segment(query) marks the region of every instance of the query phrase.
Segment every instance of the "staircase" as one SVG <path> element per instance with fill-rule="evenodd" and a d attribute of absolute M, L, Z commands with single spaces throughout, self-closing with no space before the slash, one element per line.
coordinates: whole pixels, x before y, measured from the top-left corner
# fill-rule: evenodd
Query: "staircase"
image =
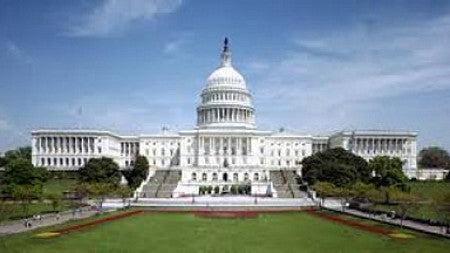
<path fill-rule="evenodd" d="M 150 178 L 149 182 L 143 186 L 142 192 L 140 193 L 139 197 L 148 198 L 170 198 L 177 185 L 181 178 L 181 171 L 177 170 L 157 170 L 154 175 Z"/>
<path fill-rule="evenodd" d="M 278 194 L 278 198 L 300 198 L 306 196 L 306 193 L 300 191 L 298 181 L 299 183 L 299 177 L 295 171 L 283 170 L 278 171 L 270 171 L 270 177 L 275 189 Z"/>

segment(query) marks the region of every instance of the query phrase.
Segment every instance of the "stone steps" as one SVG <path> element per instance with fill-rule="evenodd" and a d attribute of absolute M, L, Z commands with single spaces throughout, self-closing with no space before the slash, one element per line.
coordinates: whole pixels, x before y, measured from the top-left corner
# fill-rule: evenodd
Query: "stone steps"
<path fill-rule="evenodd" d="M 279 198 L 301 198 L 308 195 L 300 190 L 300 179 L 298 175 L 297 175 L 295 171 L 283 170 L 278 171 L 270 171 L 270 177 L 275 189 L 277 192 Z"/>
<path fill-rule="evenodd" d="M 140 197 L 147 198 L 170 198 L 177 185 L 181 178 L 181 171 L 177 170 L 157 170 L 154 175 L 150 178 L 149 182 L 143 186 L 143 190 L 140 194 Z"/>

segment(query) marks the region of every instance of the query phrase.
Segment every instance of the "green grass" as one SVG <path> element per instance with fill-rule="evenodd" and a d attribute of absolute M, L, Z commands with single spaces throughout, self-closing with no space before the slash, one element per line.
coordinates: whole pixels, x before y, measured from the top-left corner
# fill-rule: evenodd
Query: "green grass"
<path fill-rule="evenodd" d="M 35 201 L 29 205 L 28 215 L 24 212 L 23 206 L 18 202 L 14 203 L 8 203 L 6 209 L 7 207 L 7 212 L 0 212 L 1 218 L 0 220 L 11 220 L 24 218 L 25 216 L 31 216 L 35 214 L 41 214 L 55 211 L 50 203 L 46 203 L 39 201 Z M 76 181 L 73 179 L 51 179 L 44 183 L 43 188 L 44 199 L 46 194 L 58 194 L 63 195 L 63 192 L 69 190 L 71 186 L 75 184 Z M 71 204 L 69 200 L 61 202 L 63 203 L 57 208 L 57 211 L 62 211 L 67 210 L 71 208 Z"/>
<path fill-rule="evenodd" d="M 450 241 L 414 233 L 418 238 L 401 240 L 360 230 L 331 222 L 302 213 L 265 214 L 253 219 L 214 219 L 200 218 L 190 214 L 182 214 L 176 213 L 166 214 L 146 213 L 75 232 L 52 239 L 36 239 L 31 236 L 37 232 L 20 234 L 6 237 L 0 244 L 0 252 L 43 252 L 47 253 L 56 252 L 153 252 L 157 253 L 170 252 L 191 252 L 195 253 L 208 252 L 256 252 L 260 253 L 293 252 L 378 252 L 411 252 L 447 252 L 450 247 Z M 50 229 L 40 231 L 52 231 Z"/>
<path fill-rule="evenodd" d="M 408 184 L 411 188 L 411 192 L 418 195 L 419 196 L 424 199 L 430 199 L 428 200 L 438 199 L 443 196 L 442 195 L 446 194 L 450 194 L 450 182 L 431 182 L 427 181 L 429 182 L 411 182 Z"/>
<path fill-rule="evenodd" d="M 4 220 L 13 220 L 25 218 L 26 216 L 30 217 L 34 215 L 35 214 L 43 214 L 53 212 L 55 211 L 50 203 L 38 202 L 33 202 L 33 203 L 29 205 L 28 214 L 27 216 L 26 213 L 23 208 L 23 206 L 19 203 L 12 203 L 4 204 L 8 206 L 4 208 L 6 208 L 7 212 L 1 214 L 6 216 L 3 217 Z M 57 209 L 57 211 L 62 211 L 67 210 L 71 208 L 72 204 L 70 201 L 65 201 L 61 203 L 61 204 Z"/>
<path fill-rule="evenodd" d="M 425 182 L 412 182 L 408 183 L 411 189 L 411 193 L 412 193 L 420 197 L 422 204 L 418 205 L 418 207 L 411 210 L 408 214 L 408 216 L 427 220 L 429 219 L 438 221 L 443 219 L 435 208 L 432 203 L 439 200 L 444 194 L 450 194 L 450 182 L 437 182 L 427 181 Z M 378 210 L 387 211 L 396 210 L 396 207 L 393 205 L 383 205 L 379 204 L 374 208 Z"/>
<path fill-rule="evenodd" d="M 57 194 L 61 194 L 65 191 L 69 190 L 71 186 L 73 186 L 76 182 L 76 180 L 72 179 L 51 179 L 46 182 L 45 182 L 43 186 L 43 190 L 44 194 L 48 194 L 50 193 Z"/>

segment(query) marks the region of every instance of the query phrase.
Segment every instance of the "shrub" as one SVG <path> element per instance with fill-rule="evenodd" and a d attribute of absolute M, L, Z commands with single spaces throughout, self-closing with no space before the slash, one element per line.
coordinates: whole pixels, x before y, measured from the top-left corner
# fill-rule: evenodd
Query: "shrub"
<path fill-rule="evenodd" d="M 207 191 L 209 195 L 210 193 L 211 195 L 213 188 L 211 185 L 207 187 Z"/>
<path fill-rule="evenodd" d="M 238 193 L 238 186 L 236 185 L 232 185 L 230 189 L 231 194 L 235 195 L 236 194 Z"/>
<path fill-rule="evenodd" d="M 215 186 L 214 188 L 214 192 L 215 194 L 219 194 L 220 190 L 219 186 Z"/>

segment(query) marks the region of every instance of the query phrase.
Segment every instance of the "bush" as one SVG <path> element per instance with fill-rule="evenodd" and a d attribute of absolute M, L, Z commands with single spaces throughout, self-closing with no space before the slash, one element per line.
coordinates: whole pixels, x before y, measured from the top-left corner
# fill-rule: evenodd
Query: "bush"
<path fill-rule="evenodd" d="M 207 187 L 207 190 L 208 194 L 211 194 L 213 190 L 213 188 L 211 185 Z"/>
<path fill-rule="evenodd" d="M 235 195 L 236 194 L 238 193 L 238 186 L 236 185 L 232 185 L 230 189 L 231 194 Z"/>
<path fill-rule="evenodd" d="M 219 194 L 220 190 L 219 186 L 215 186 L 214 188 L 214 192 L 215 194 Z"/>

